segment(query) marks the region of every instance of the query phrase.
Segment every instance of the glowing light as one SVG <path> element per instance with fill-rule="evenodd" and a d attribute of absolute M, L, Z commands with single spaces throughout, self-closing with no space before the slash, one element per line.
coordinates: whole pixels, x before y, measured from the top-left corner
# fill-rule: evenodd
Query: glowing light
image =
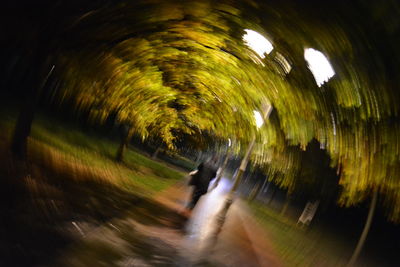
<path fill-rule="evenodd" d="M 311 48 L 307 48 L 309 49 L 305 49 L 304 57 L 308 64 L 308 67 L 312 73 L 315 79 L 317 84 L 319 87 L 324 83 L 328 81 L 329 79 L 335 75 L 335 73 L 331 65 L 325 55 L 319 51 L 316 50 Z"/>
<path fill-rule="evenodd" d="M 254 115 L 256 122 L 257 127 L 259 128 L 263 125 L 264 121 L 261 115 L 258 111 L 254 111 Z"/>
<path fill-rule="evenodd" d="M 231 139 L 229 137 L 228 141 L 228 145 L 230 148 L 231 144 Z"/>
<path fill-rule="evenodd" d="M 260 34 L 252 30 L 247 29 L 245 30 L 246 34 L 243 35 L 243 39 L 247 45 L 257 53 L 261 58 L 265 58 L 265 53 L 268 54 L 273 50 L 273 46 L 270 41 Z"/>

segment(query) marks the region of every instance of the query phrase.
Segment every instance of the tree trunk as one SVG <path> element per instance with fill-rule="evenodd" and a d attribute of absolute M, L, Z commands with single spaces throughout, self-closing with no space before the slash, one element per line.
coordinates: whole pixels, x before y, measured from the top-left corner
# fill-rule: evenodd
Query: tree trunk
<path fill-rule="evenodd" d="M 121 135 L 120 142 L 116 155 L 116 160 L 119 162 L 123 162 L 124 154 L 128 144 L 129 144 L 131 138 L 133 133 L 132 132 L 131 127 L 128 129 L 126 129 L 126 126 L 122 126 L 120 130 L 122 131 Z"/>
<path fill-rule="evenodd" d="M 32 68 L 35 69 L 26 78 L 24 86 L 26 91 L 22 99 L 20 108 L 13 134 L 11 144 L 11 150 L 16 157 L 21 160 L 25 160 L 27 156 L 27 140 L 30 134 L 37 102 L 40 95 L 54 69 L 54 65 L 50 67 L 49 60 L 45 55 L 45 51 L 40 49 L 34 57 Z M 46 77 L 43 75 L 43 64 L 47 64 L 48 65 Z"/>
<path fill-rule="evenodd" d="M 268 189 L 269 184 L 268 182 L 268 186 L 267 183 L 268 181 L 268 176 L 266 176 L 266 177 L 263 184 L 261 188 L 262 191 L 265 191 L 264 194 Z M 264 190 L 264 189 L 267 184 L 267 186 L 268 187 Z"/>
<path fill-rule="evenodd" d="M 211 246 L 212 248 L 215 244 L 219 234 L 221 231 L 223 226 L 226 219 L 226 216 L 230 207 L 233 202 L 234 195 L 236 192 L 241 181 L 243 175 L 247 167 L 248 162 L 256 141 L 256 135 L 254 135 L 241 162 L 240 166 L 234 178 L 234 183 L 228 195 L 225 200 L 222 208 L 217 216 L 217 220 L 215 226 L 213 237 L 213 241 Z M 268 118 L 272 109 L 272 105 L 268 105 L 266 112 L 264 112 L 263 116 L 264 122 Z"/>
<path fill-rule="evenodd" d="M 268 199 L 267 205 L 270 205 L 272 202 L 275 196 L 277 191 L 277 187 L 275 186 L 274 185 L 274 189 L 269 200 Z"/>
<path fill-rule="evenodd" d="M 378 193 L 377 189 L 374 189 L 373 196 L 371 201 L 367 218 L 361 235 L 352 256 L 347 265 L 347 267 L 350 267 L 355 266 L 354 265 L 357 260 L 362 249 L 369 231 L 372 222 L 373 216 L 375 212 Z"/>
<path fill-rule="evenodd" d="M 39 97 L 50 76 L 51 76 L 55 67 L 51 62 L 52 60 L 51 56 L 53 51 L 53 45 L 55 36 L 59 35 L 58 23 L 53 23 L 55 18 L 53 14 L 49 14 L 37 21 L 40 23 L 40 32 L 36 32 L 37 34 L 35 40 L 32 39 L 27 50 L 23 54 L 26 60 L 26 64 L 29 64 L 29 71 L 23 79 L 24 95 L 22 99 L 19 113 L 15 127 L 11 143 L 11 150 L 15 156 L 25 161 L 27 154 L 27 139 L 30 134 L 36 106 Z"/>
<path fill-rule="evenodd" d="M 12 151 L 17 158 L 21 160 L 25 160 L 27 156 L 27 139 L 30 134 L 31 130 L 31 126 L 34 118 L 35 105 L 34 100 L 28 101 L 25 100 L 20 109 L 17 119 L 11 143 L 11 147 Z"/>
<path fill-rule="evenodd" d="M 158 146 L 154 153 L 153 152 L 152 159 L 156 159 L 158 155 L 161 150 L 161 146 L 162 145 Z"/>
<path fill-rule="evenodd" d="M 258 195 L 261 190 L 263 190 L 268 180 L 268 175 L 265 179 L 265 180 L 262 185 L 261 187 L 259 183 L 257 183 L 256 187 L 255 187 L 250 195 L 249 200 L 249 201 L 253 201 Z"/>
<path fill-rule="evenodd" d="M 290 204 L 291 198 L 291 194 L 289 193 L 287 193 L 286 198 L 286 200 L 280 214 L 280 216 L 285 216 L 285 215 Z"/>
<path fill-rule="evenodd" d="M 241 162 L 241 164 L 238 171 L 237 170 L 237 174 L 234 180 L 234 184 L 231 190 L 231 193 L 235 193 L 241 181 L 243 175 L 247 167 L 248 162 L 252 151 L 254 147 L 256 139 L 255 136 L 254 136 L 250 143 L 245 155 Z"/>
<path fill-rule="evenodd" d="M 223 173 L 226 168 L 227 164 L 229 160 L 230 155 L 229 152 L 228 152 L 223 163 L 217 176 L 213 185 L 213 188 L 212 189 L 216 188 L 218 186 L 219 182 L 222 177 Z"/>
<path fill-rule="evenodd" d="M 216 216 L 217 216 L 217 219 L 214 228 L 212 236 L 212 243 L 211 247 L 213 247 L 215 244 L 217 240 L 218 236 L 221 231 L 226 219 L 226 216 L 230 207 L 233 202 L 233 198 L 236 191 L 242 179 L 242 177 L 246 169 L 248 163 L 249 157 L 253 149 L 255 142 L 255 137 L 253 137 L 252 141 L 251 141 L 244 157 L 241 162 L 241 164 L 239 168 L 233 178 L 234 179 L 234 183 L 229 193 L 224 202 L 223 206 Z"/>
<path fill-rule="evenodd" d="M 251 202 L 256 198 L 259 193 L 261 188 L 260 183 L 257 183 L 253 189 L 252 190 L 249 196 L 248 200 Z"/>
<path fill-rule="evenodd" d="M 118 148 L 116 155 L 116 160 L 119 162 L 123 162 L 123 157 L 126 145 L 126 144 L 125 140 L 121 140 L 121 141 Z"/>

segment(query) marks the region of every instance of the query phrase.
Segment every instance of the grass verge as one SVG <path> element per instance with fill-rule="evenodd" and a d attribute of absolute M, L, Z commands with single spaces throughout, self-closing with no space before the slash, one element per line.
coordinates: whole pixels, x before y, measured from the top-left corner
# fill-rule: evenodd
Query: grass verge
<path fill-rule="evenodd" d="M 84 166 L 101 175 L 104 179 L 117 186 L 121 186 L 125 189 L 130 190 L 134 189 L 142 194 L 151 194 L 162 190 L 180 180 L 184 175 L 183 173 L 151 159 L 137 152 L 130 149 L 126 150 L 124 164 L 121 164 L 114 161 L 114 155 L 117 148 L 118 144 L 109 139 L 93 134 L 88 134 L 70 126 L 65 124 L 59 123 L 39 115 L 32 127 L 31 150 L 39 150 L 45 147 L 60 158 L 64 158 L 65 161 L 71 161 Z M 35 141 L 37 145 L 32 145 Z"/>
<path fill-rule="evenodd" d="M 0 221 L 0 266 L 50 266 L 59 253 L 82 237 L 82 233 L 89 233 L 94 229 L 118 218 L 127 217 L 133 209 L 132 217 L 143 217 L 145 221 L 162 216 L 162 205 L 155 205 L 151 199 L 154 194 L 179 181 L 185 174 L 131 150 L 127 150 L 124 165 L 112 160 L 118 144 L 95 133 L 85 133 L 73 125 L 48 118 L 42 115 L 36 115 L 28 145 L 28 162 L 20 162 L 13 157 L 9 150 L 10 137 L 14 127 L 16 115 L 12 111 L 0 112 L 0 208 L 3 220 Z M 100 246 L 99 251 L 104 251 Z"/>
<path fill-rule="evenodd" d="M 259 202 L 254 201 L 247 203 L 255 216 L 256 220 L 265 228 L 272 240 L 272 245 L 286 266 L 322 266 L 326 267 L 335 266 L 345 266 L 352 249 L 342 240 L 325 229 L 317 227 L 302 227 L 296 226 L 296 223 L 287 218 L 282 217 L 277 213 Z"/>

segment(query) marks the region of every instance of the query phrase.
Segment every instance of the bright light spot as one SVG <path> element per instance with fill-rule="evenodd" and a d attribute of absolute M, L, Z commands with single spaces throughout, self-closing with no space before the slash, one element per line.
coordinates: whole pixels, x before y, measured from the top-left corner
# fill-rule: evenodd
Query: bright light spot
<path fill-rule="evenodd" d="M 229 137 L 228 141 L 228 145 L 230 148 L 231 144 L 231 139 Z"/>
<path fill-rule="evenodd" d="M 273 46 L 270 41 L 260 34 L 252 30 L 247 29 L 245 30 L 246 34 L 243 35 L 243 39 L 247 45 L 257 53 L 261 58 L 265 58 L 265 53 L 268 54 L 273 50 Z"/>
<path fill-rule="evenodd" d="M 312 73 L 315 79 L 317 84 L 319 87 L 324 83 L 328 81 L 329 79 L 335 75 L 335 73 L 331 65 L 327 59 L 324 54 L 321 53 L 321 52 L 311 48 L 307 48 L 309 49 L 305 49 L 304 57 L 308 64 L 308 66 Z"/>
<path fill-rule="evenodd" d="M 256 122 L 257 127 L 259 128 L 263 125 L 264 121 L 261 115 L 258 111 L 254 111 L 254 115 Z"/>

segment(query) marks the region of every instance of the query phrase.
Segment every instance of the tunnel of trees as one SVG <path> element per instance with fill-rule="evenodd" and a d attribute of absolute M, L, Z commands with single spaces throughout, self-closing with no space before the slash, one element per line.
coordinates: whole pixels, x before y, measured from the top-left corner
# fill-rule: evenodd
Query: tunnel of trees
<path fill-rule="evenodd" d="M 225 148 L 229 141 L 231 153 L 241 155 L 255 136 L 254 152 L 251 157 L 252 163 L 270 174 L 276 184 L 291 191 L 303 180 L 308 184 L 324 178 L 316 174 L 311 175 L 301 171 L 302 159 L 307 146 L 313 139 L 329 156 L 329 165 L 338 172 L 341 191 L 338 203 L 344 206 L 352 206 L 377 194 L 389 220 L 400 222 L 400 135 L 398 75 L 400 55 L 398 49 L 400 21 L 397 16 L 400 6 L 396 1 L 292 1 L 164 1 L 160 0 L 116 1 L 20 1 L 2 2 L 1 29 L 2 89 L 17 97 L 21 105 L 13 137 L 12 149 L 17 157 L 24 159 L 31 125 L 38 99 L 51 105 L 60 106 L 77 116 L 84 116 L 90 124 L 104 124 L 111 118 L 122 130 L 118 159 L 122 160 L 124 147 L 134 134 L 144 140 L 153 140 L 172 151 L 182 146 Z M 305 57 L 307 47 L 319 51 L 328 58 L 334 72 L 333 76 L 321 82 L 315 78 Z M 272 44 L 271 50 L 259 55 L 242 39 L 248 29 L 260 33 Z M 253 115 L 257 110 L 267 121 L 258 129 Z M 273 107 L 271 114 L 264 114 L 266 105 Z"/>

